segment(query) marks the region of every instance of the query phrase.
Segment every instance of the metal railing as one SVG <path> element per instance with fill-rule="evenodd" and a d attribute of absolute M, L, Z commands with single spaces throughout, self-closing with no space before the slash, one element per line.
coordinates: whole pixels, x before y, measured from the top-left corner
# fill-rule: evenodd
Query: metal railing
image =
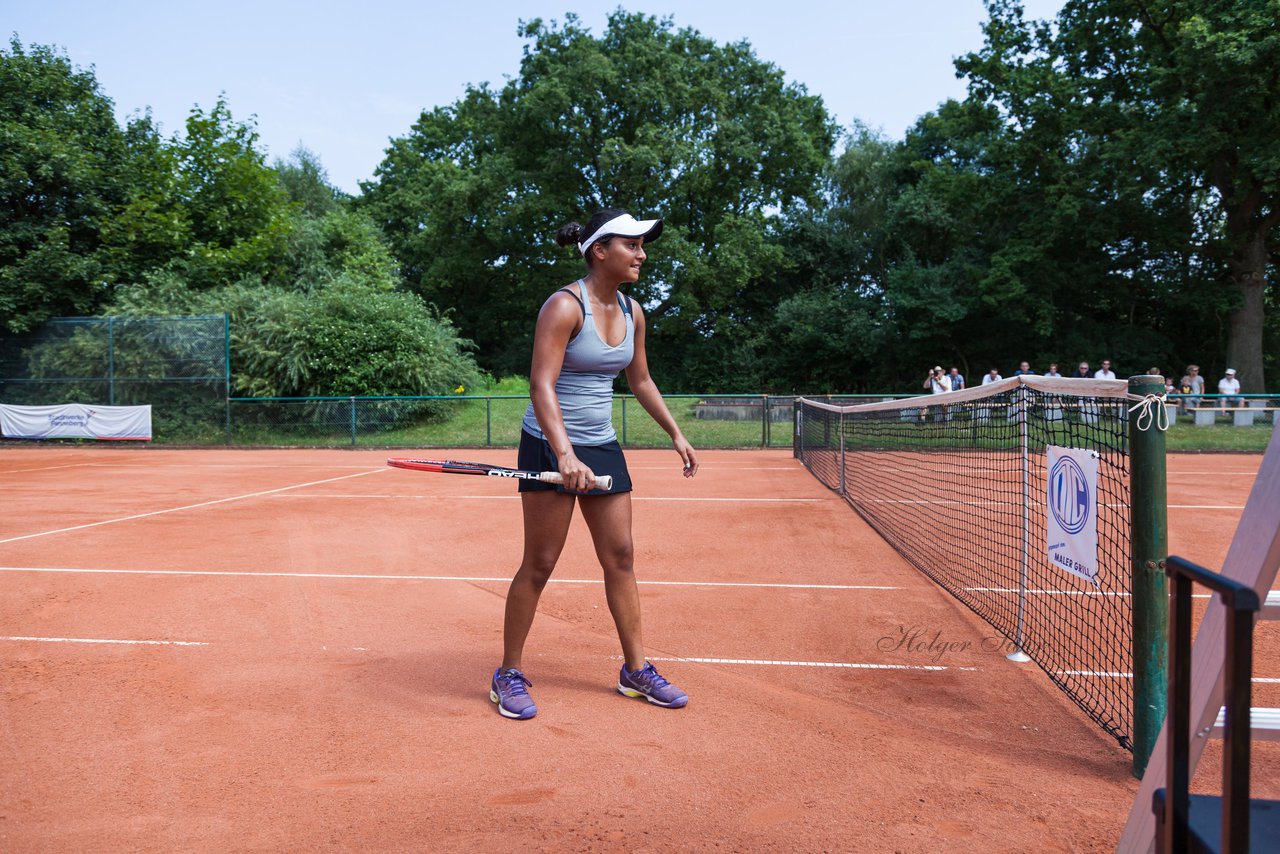
<path fill-rule="evenodd" d="M 527 395 L 450 395 L 442 396 L 348 396 L 272 398 L 228 398 L 225 444 L 277 445 L 302 444 L 434 447 L 515 447 L 519 441 L 521 424 L 529 399 Z M 697 448 L 791 447 L 793 428 L 791 414 L 794 395 L 747 394 L 664 395 L 664 399 L 684 434 Z M 631 448 L 668 447 L 670 440 L 631 394 L 617 394 L 614 399 L 613 420 L 621 445 Z M 828 397 L 835 401 L 882 400 L 888 395 L 844 395 Z"/>

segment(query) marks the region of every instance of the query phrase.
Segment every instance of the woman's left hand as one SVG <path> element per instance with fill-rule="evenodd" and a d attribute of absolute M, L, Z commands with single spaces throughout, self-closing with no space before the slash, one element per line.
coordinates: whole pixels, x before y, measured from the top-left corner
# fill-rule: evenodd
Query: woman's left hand
<path fill-rule="evenodd" d="M 676 451 L 682 458 L 684 465 L 684 470 L 683 472 L 685 477 L 694 477 L 698 468 L 698 463 L 696 453 L 694 449 L 685 438 L 681 436 L 673 440 L 673 444 Z"/>

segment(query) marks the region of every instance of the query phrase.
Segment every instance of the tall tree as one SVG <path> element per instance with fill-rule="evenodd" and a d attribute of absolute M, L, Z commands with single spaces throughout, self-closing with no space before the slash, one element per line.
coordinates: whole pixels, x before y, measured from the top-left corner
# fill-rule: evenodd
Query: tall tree
<path fill-rule="evenodd" d="M 757 58 L 746 42 L 720 45 L 690 29 L 676 29 L 671 21 L 617 10 L 598 39 L 569 15 L 562 26 L 535 20 L 521 26 L 528 41 L 518 76 L 499 90 L 472 86 L 456 104 L 424 113 L 407 136 L 394 141 L 361 202 L 387 232 L 411 286 L 454 316 L 463 332 L 477 342 L 483 363 L 492 370 L 526 372 L 535 311 L 550 291 L 581 271 L 581 261 L 551 242 L 555 228 L 572 218 L 582 221 L 599 207 L 624 207 L 640 215 L 663 215 L 669 224 L 634 295 L 646 305 L 656 360 L 667 377 L 690 376 L 688 360 L 701 357 L 687 341 L 733 338 L 747 318 L 738 310 L 743 293 L 780 259 L 781 249 L 766 236 L 781 212 L 816 196 L 818 178 L 834 143 L 834 129 L 820 99 L 785 81 L 782 70 Z"/>
<path fill-rule="evenodd" d="M 109 295 L 103 271 L 99 230 L 124 197 L 125 140 L 113 114 L 113 104 L 101 91 L 92 71 L 75 68 L 65 55 L 43 45 L 25 49 L 15 35 L 6 51 L 0 50 L 0 176 L 0 316 L 7 331 L 24 332 L 53 315 L 91 312 Z"/>
<path fill-rule="evenodd" d="M 1078 162 L 1087 169 L 1088 199 L 1140 209 L 1175 227 L 1134 234 L 1112 247 L 1118 263 L 1145 274 L 1164 265 L 1163 282 L 1177 280 L 1179 255 L 1185 272 L 1203 256 L 1230 293 L 1225 357 L 1240 373 L 1244 391 L 1263 392 L 1266 285 L 1275 278 L 1280 196 L 1280 7 L 1274 0 L 1068 0 L 1054 23 L 1026 21 L 1017 0 L 989 0 L 985 47 L 956 64 L 971 79 L 971 97 L 999 107 L 1011 132 L 1033 138 L 1049 132 L 1084 154 Z M 1203 300 L 1181 297 L 1182 305 L 1216 306 L 1222 292 L 1210 286 Z M 1177 235 L 1194 245 L 1178 249 L 1167 244 Z"/>

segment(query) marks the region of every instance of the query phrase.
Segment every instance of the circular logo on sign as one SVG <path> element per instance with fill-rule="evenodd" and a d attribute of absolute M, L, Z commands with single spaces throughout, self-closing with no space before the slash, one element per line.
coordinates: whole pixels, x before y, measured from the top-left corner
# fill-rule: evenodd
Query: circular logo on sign
<path fill-rule="evenodd" d="M 1056 461 L 1050 472 L 1050 488 L 1049 505 L 1054 518 L 1065 533 L 1073 535 L 1080 533 L 1087 523 L 1092 505 L 1088 481 L 1083 469 L 1075 459 L 1063 456 Z"/>

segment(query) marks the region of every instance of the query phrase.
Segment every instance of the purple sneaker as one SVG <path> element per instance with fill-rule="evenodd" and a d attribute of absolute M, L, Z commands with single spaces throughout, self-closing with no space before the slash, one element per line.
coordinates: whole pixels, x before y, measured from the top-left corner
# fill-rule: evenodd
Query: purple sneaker
<path fill-rule="evenodd" d="M 490 693 L 490 700 L 497 705 L 501 716 L 514 719 L 529 719 L 537 715 L 537 708 L 526 689 L 533 684 L 516 668 L 499 669 L 494 672 Z"/>
<path fill-rule="evenodd" d="M 624 663 L 621 669 L 617 690 L 625 696 L 636 698 L 642 697 L 650 703 L 668 708 L 683 708 L 689 699 L 686 693 L 670 683 L 658 673 L 650 662 L 646 662 L 643 668 L 637 671 L 629 671 Z"/>

